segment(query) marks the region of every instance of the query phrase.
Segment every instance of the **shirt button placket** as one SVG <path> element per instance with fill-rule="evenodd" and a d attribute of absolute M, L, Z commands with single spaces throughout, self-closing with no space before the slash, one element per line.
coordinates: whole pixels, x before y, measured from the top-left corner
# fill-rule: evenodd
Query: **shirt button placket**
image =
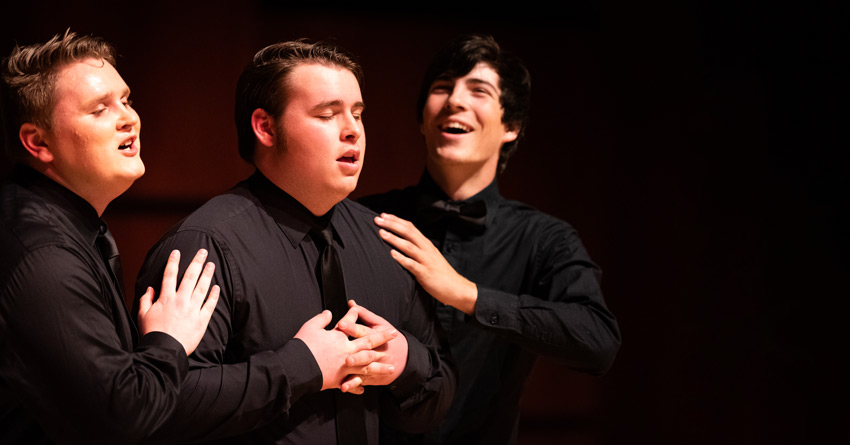
<path fill-rule="evenodd" d="M 453 267 L 457 267 L 456 264 L 457 259 L 456 256 L 459 252 L 458 251 L 458 242 L 454 233 L 448 232 L 443 243 L 441 251 L 446 259 Z"/>

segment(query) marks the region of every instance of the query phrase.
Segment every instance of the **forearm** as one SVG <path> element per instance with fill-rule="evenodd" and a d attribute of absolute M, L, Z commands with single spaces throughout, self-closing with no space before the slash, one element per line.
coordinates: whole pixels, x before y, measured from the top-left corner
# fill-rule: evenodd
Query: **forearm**
<path fill-rule="evenodd" d="M 280 416 L 287 416 L 292 406 L 304 395 L 320 391 L 322 382 L 321 372 L 305 344 L 299 340 L 293 339 L 278 350 L 255 354 L 245 362 L 233 364 L 215 364 L 194 362 L 181 390 L 180 399 L 172 417 L 151 439 L 151 443 L 168 443 L 213 440 L 246 433 L 269 423 Z"/>
<path fill-rule="evenodd" d="M 591 259 L 575 231 L 567 224 L 549 219 L 549 223 L 528 232 L 533 234 L 528 241 L 532 247 L 523 257 L 526 261 L 523 273 L 512 280 L 502 280 L 485 270 L 480 270 L 476 280 L 500 285 L 489 286 L 479 283 L 475 314 L 468 320 L 481 328 L 501 335 L 533 352 L 557 358 L 576 370 L 596 375 L 607 372 L 620 346 L 620 334 L 615 317 L 605 303 L 601 289 L 601 270 Z"/>
<path fill-rule="evenodd" d="M 248 432 L 271 421 L 278 416 L 287 414 L 292 405 L 305 393 L 320 391 L 322 384 L 322 375 L 310 351 L 301 340 L 292 339 L 281 345 L 279 349 L 260 352 L 234 360 L 227 359 L 228 344 L 234 335 L 233 319 L 240 315 L 234 309 L 244 297 L 235 289 L 242 289 L 237 266 L 228 262 L 224 253 L 226 249 L 206 234 L 194 231 L 183 231 L 161 241 L 150 253 L 137 279 L 137 297 L 146 286 L 155 286 L 162 278 L 162 268 L 169 253 L 174 249 L 190 252 L 203 247 L 210 252 L 207 260 L 217 265 L 213 281 L 221 286 L 221 297 L 202 340 L 190 358 L 190 371 L 181 389 L 179 402 L 173 416 L 165 426 L 153 436 L 153 442 L 171 443 L 183 441 L 211 440 Z M 189 262 L 182 259 L 178 276 L 182 276 Z"/>
<path fill-rule="evenodd" d="M 434 428 L 442 420 L 452 401 L 456 383 L 456 372 L 453 365 L 447 358 L 445 353 L 439 349 L 429 348 L 407 334 L 410 346 L 407 365 L 401 376 L 386 389 L 382 402 L 382 419 L 397 430 L 414 433 L 424 432 Z"/>
<path fill-rule="evenodd" d="M 486 288 L 480 288 L 475 312 L 468 322 L 477 324 L 480 328 L 498 333 L 534 352 L 560 359 L 576 370 L 599 375 L 607 371 L 615 357 L 620 345 L 620 334 L 615 318 L 605 306 L 589 298 L 574 298 L 569 301 L 549 301 L 529 295 L 518 295 Z"/>
<path fill-rule="evenodd" d="M 178 389 L 189 368 L 183 347 L 171 337 L 160 333 L 153 333 L 141 339 L 134 351 L 129 341 L 118 335 L 132 329 L 115 308 L 105 305 L 105 297 L 116 297 L 104 292 L 94 273 L 76 253 L 60 249 L 44 249 L 35 253 L 17 270 L 12 272 L 14 283 L 2 297 L 2 309 L 4 348 L 0 360 L 4 382 L 50 436 L 58 440 L 89 442 L 137 442 L 155 430 L 171 413 L 177 401 Z M 34 279 L 33 270 L 54 270 L 53 275 Z"/>
<path fill-rule="evenodd" d="M 457 374 L 445 337 L 435 321 L 433 302 L 427 294 L 418 292 L 407 321 L 401 333 L 406 336 L 408 343 L 408 359 L 404 370 L 397 380 L 388 387 L 382 400 L 382 418 L 392 427 L 400 431 L 413 432 L 423 432 L 433 428 L 441 421 L 448 409 L 454 396 Z"/>

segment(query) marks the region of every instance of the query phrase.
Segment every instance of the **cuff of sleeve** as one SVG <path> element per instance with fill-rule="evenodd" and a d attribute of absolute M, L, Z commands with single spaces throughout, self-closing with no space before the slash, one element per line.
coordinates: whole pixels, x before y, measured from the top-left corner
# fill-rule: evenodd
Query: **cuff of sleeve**
<path fill-rule="evenodd" d="M 402 401 L 402 406 L 405 405 L 404 401 L 419 391 L 424 381 L 428 378 L 428 373 L 431 368 L 431 358 L 428 348 L 413 336 L 405 332 L 399 331 L 406 337 L 408 345 L 408 353 L 407 362 L 404 369 L 399 377 L 386 388 L 398 401 Z"/>
<path fill-rule="evenodd" d="M 138 350 L 145 349 L 150 353 L 151 347 L 161 351 L 164 357 L 166 355 L 176 364 L 178 372 L 181 378 L 185 377 L 188 371 L 188 358 L 185 350 L 181 343 L 170 335 L 163 332 L 154 331 L 148 333 L 141 337 L 137 348 Z"/>
<path fill-rule="evenodd" d="M 286 343 L 274 352 L 284 370 L 284 375 L 288 376 L 288 384 L 290 388 L 290 393 L 293 401 L 306 394 L 317 392 L 321 391 L 323 382 L 321 370 L 316 360 L 305 343 L 301 339 L 294 338 Z"/>
<path fill-rule="evenodd" d="M 479 287 L 477 300 L 474 313 L 470 318 L 474 319 L 476 323 L 487 328 L 501 330 L 510 330 L 517 329 L 518 311 L 519 300 L 517 296 L 508 293 L 486 288 Z"/>

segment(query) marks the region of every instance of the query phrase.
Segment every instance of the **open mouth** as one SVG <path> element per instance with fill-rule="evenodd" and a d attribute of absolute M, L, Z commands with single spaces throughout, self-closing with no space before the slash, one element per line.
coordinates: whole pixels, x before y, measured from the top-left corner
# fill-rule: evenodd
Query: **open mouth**
<path fill-rule="evenodd" d="M 444 124 L 439 127 L 441 131 L 450 134 L 467 134 L 473 130 L 469 127 L 458 122 L 450 122 L 445 124 Z"/>
<path fill-rule="evenodd" d="M 127 150 L 131 148 L 136 139 L 136 137 L 135 136 L 126 140 L 123 144 L 119 145 L 118 149 L 121 150 Z"/>
<path fill-rule="evenodd" d="M 354 164 L 359 160 L 360 154 L 358 150 L 349 150 L 344 153 L 341 157 L 336 160 L 339 162 Z"/>

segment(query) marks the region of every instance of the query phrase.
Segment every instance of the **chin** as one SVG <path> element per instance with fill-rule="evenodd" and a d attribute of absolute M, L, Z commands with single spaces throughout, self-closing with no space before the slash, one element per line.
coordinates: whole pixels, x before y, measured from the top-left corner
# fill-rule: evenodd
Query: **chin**
<path fill-rule="evenodd" d="M 133 166 L 128 172 L 128 176 L 132 177 L 133 181 L 141 177 L 145 174 L 146 170 L 143 162 L 139 158 L 138 164 Z"/>
<path fill-rule="evenodd" d="M 337 195 L 341 197 L 340 201 L 345 198 L 349 195 L 356 189 L 357 184 L 357 180 L 355 177 L 354 180 L 350 182 L 348 181 L 335 187 L 335 191 Z"/>
<path fill-rule="evenodd" d="M 447 146 L 439 147 L 432 151 L 431 152 L 431 156 L 435 161 L 440 162 L 456 163 L 464 160 L 466 156 L 465 151 L 461 147 Z"/>
<path fill-rule="evenodd" d="M 460 157 L 448 155 L 437 155 L 432 158 L 434 165 L 443 166 L 449 166 L 465 164 L 466 160 Z"/>
<path fill-rule="evenodd" d="M 114 183 L 116 187 L 122 190 L 121 193 L 125 192 L 134 184 L 136 180 L 143 176 L 145 170 L 142 166 L 142 168 L 126 171 L 114 178 Z"/>

